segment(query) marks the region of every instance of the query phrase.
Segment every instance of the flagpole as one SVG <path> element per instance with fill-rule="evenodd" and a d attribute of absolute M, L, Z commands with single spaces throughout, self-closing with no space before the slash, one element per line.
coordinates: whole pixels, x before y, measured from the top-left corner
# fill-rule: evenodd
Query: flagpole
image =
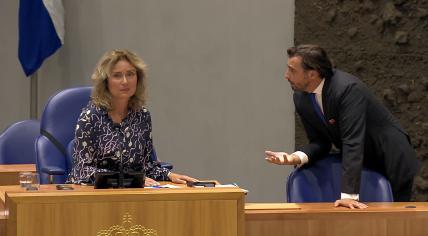
<path fill-rule="evenodd" d="M 30 119 L 38 119 L 38 111 L 37 113 L 38 107 L 38 71 L 37 71 L 33 73 L 30 78 L 31 83 L 30 88 Z"/>

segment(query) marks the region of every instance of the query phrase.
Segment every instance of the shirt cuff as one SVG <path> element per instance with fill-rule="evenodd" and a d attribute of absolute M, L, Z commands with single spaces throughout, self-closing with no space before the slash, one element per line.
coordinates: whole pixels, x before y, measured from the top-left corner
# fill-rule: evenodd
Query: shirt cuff
<path fill-rule="evenodd" d="M 297 155 L 299 158 L 301 162 L 298 166 L 297 164 L 297 167 L 300 167 L 305 164 L 308 163 L 309 159 L 308 161 L 308 157 L 304 152 L 300 151 L 295 151 L 297 152 L 291 153 Z"/>
<path fill-rule="evenodd" d="M 350 199 L 354 200 L 359 201 L 359 194 L 353 194 L 341 193 L 341 199 Z"/>

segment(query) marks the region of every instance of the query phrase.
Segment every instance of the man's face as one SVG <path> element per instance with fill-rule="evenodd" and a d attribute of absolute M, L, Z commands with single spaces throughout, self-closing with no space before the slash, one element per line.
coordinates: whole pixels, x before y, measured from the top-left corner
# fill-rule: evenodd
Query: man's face
<path fill-rule="evenodd" d="M 285 78 L 290 84 L 293 90 L 298 91 L 303 91 L 312 92 L 307 90 L 310 85 L 310 80 L 308 76 L 308 72 L 303 69 L 302 64 L 302 59 L 300 56 L 296 56 L 288 59 L 286 72 L 285 73 Z"/>

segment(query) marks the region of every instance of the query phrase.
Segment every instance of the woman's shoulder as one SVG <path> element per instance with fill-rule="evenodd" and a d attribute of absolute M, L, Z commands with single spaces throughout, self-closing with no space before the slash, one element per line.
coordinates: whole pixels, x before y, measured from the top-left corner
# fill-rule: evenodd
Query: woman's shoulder
<path fill-rule="evenodd" d="M 82 109 L 80 116 L 81 119 L 84 118 L 88 119 L 100 116 L 106 113 L 107 111 L 103 108 L 98 106 L 91 101 L 89 101 L 87 105 L 84 107 Z"/>
<path fill-rule="evenodd" d="M 145 106 L 141 106 L 140 109 L 134 111 L 135 116 L 138 117 L 140 118 L 138 119 L 147 120 L 151 120 L 151 116 L 149 111 Z"/>
<path fill-rule="evenodd" d="M 145 115 L 150 115 L 150 113 L 148 109 L 144 106 L 142 106 L 134 112 Z"/>

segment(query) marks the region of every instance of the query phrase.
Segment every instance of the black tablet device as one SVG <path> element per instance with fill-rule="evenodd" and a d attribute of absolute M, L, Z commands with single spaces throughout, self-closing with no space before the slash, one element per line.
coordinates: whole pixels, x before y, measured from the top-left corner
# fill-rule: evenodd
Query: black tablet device
<path fill-rule="evenodd" d="M 213 181 L 194 181 L 196 182 L 191 181 L 187 181 L 187 186 L 190 187 L 200 186 L 207 187 L 215 187 L 216 183 Z"/>
<path fill-rule="evenodd" d="M 75 189 L 71 186 L 73 185 L 63 184 L 57 184 L 56 187 L 57 190 L 72 190 Z"/>

